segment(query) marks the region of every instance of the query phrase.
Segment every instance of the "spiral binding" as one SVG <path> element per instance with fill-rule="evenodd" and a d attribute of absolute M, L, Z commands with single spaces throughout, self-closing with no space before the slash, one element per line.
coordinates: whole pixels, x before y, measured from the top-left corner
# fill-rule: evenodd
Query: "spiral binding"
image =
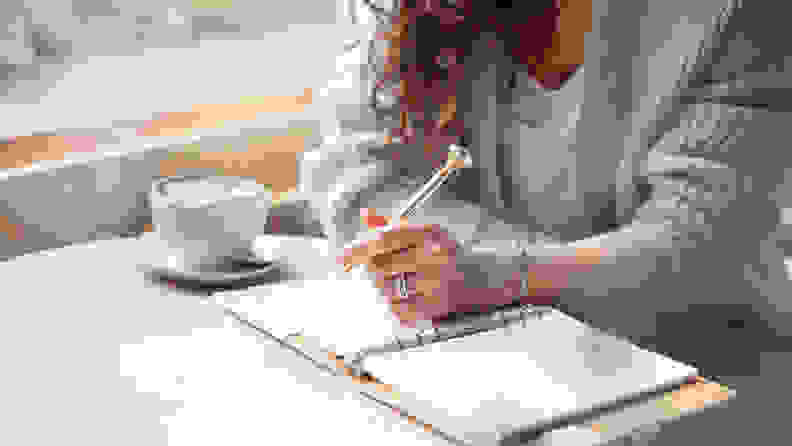
<path fill-rule="evenodd" d="M 525 305 L 514 308 L 507 308 L 498 310 L 485 314 L 467 318 L 416 331 L 414 335 L 406 337 L 394 337 L 392 342 L 386 345 L 369 348 L 358 353 L 351 364 L 360 363 L 365 357 L 378 354 L 401 351 L 434 343 L 442 342 L 457 338 L 506 327 L 519 322 L 525 328 L 529 319 L 539 319 L 553 309 L 549 307 L 532 305 Z"/>

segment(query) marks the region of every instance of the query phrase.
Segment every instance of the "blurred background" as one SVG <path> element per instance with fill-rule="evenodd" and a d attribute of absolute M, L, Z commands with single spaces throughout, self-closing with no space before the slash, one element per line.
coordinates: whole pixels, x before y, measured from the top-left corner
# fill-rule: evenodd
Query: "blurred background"
<path fill-rule="evenodd" d="M 351 52 L 349 43 L 372 31 L 373 20 L 359 0 L 294 0 L 278 2 L 255 0 L 3 0 L 0 9 L 0 259 L 77 242 L 135 234 L 151 228 L 145 193 L 158 176 L 208 174 L 251 176 L 284 196 L 296 187 L 299 154 L 316 145 L 336 126 L 335 108 L 321 98 L 328 85 L 335 85 L 336 99 L 345 96 L 337 81 L 359 66 L 360 53 Z M 349 89 L 352 104 L 359 98 L 360 89 Z"/>
<path fill-rule="evenodd" d="M 351 51 L 352 43 L 374 32 L 375 18 L 361 0 L 291 0 L 283 2 L 252 0 L 5 0 L 0 3 L 0 260 L 30 252 L 76 242 L 139 232 L 147 227 L 148 214 L 144 192 L 157 176 L 205 173 L 251 176 L 285 194 L 296 187 L 299 154 L 322 141 L 322 136 L 335 132 L 338 108 L 321 99 L 328 86 L 335 89 L 332 100 L 354 106 L 364 92 L 347 82 L 365 58 L 365 44 Z M 783 220 L 784 240 L 792 240 L 792 212 L 784 212 Z M 792 191 L 778 190 L 779 195 L 792 210 Z M 376 4 L 392 8 L 395 0 L 374 0 Z M 784 250 L 792 256 L 792 241 Z"/>
<path fill-rule="evenodd" d="M 161 2 L 150 0 L 6 0 L 0 6 L 0 90 L 3 105 L 41 105 L 47 107 L 24 107 L 4 108 L 3 119 L 2 136 L 15 136 L 26 133 L 25 127 L 43 129 L 80 126 L 113 116 L 117 120 L 126 115 L 137 119 L 137 113 L 170 111 L 184 102 L 207 102 L 235 95 L 250 95 L 280 91 L 288 94 L 309 87 L 322 70 L 332 68 L 332 60 L 342 45 L 340 34 L 349 22 L 348 0 L 296 0 L 285 2 L 264 2 L 253 0 L 172 0 Z M 36 115 L 37 123 L 28 123 L 31 113 Z"/>

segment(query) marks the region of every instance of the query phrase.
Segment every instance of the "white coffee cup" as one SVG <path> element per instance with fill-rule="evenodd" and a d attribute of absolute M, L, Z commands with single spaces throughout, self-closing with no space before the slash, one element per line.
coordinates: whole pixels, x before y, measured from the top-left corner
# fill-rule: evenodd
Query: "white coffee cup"
<path fill-rule="evenodd" d="M 166 245 L 165 254 L 168 268 L 179 271 L 191 270 L 219 265 L 231 258 L 249 258 L 255 237 L 263 233 L 273 201 L 272 192 L 268 187 L 257 183 L 252 178 L 217 176 L 197 177 L 169 177 L 154 182 L 150 195 L 154 228 L 161 243 Z"/>

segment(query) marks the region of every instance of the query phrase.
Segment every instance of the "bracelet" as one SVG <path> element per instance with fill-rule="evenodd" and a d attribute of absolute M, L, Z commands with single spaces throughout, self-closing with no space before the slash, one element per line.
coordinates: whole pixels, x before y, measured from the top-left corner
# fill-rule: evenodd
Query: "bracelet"
<path fill-rule="evenodd" d="M 527 257 L 527 249 L 525 246 L 526 241 L 522 240 L 517 240 L 518 247 L 520 252 L 520 260 L 518 264 L 520 268 L 520 289 L 518 299 L 524 296 L 528 296 L 530 290 L 529 289 L 528 279 L 524 273 L 523 267 L 526 263 Z"/>
<path fill-rule="evenodd" d="M 519 240 L 517 241 L 520 254 L 521 260 L 525 260 L 526 257 L 528 257 L 528 246 L 527 248 L 528 241 L 526 240 Z"/>
<path fill-rule="evenodd" d="M 515 239 L 510 242 L 505 242 L 511 245 L 511 258 L 517 266 L 517 272 L 520 276 L 520 285 L 517 298 L 528 295 L 530 291 L 529 280 L 525 273 L 525 268 L 527 265 L 529 258 L 527 245 L 531 242 L 529 240 Z M 472 240 L 464 245 L 468 245 L 471 253 L 496 256 L 507 254 L 503 251 L 510 249 L 502 243 L 498 246 L 477 240 Z"/>
<path fill-rule="evenodd" d="M 475 254 L 491 254 L 497 256 L 508 256 L 522 258 L 525 251 L 520 246 L 520 241 L 514 239 L 511 243 L 511 246 L 504 246 L 504 243 L 490 243 L 477 240 L 471 240 L 464 244 L 464 246 L 468 246 L 471 252 Z"/>

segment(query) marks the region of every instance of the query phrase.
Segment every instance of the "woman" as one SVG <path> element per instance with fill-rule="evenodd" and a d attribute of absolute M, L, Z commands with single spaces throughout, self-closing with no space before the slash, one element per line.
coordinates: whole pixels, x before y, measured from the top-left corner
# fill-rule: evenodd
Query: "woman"
<path fill-rule="evenodd" d="M 523 302 L 556 302 L 569 313 L 647 347 L 721 375 L 755 374 L 759 352 L 788 349 L 790 296 L 776 239 L 779 212 L 773 194 L 784 181 L 784 165 L 771 145 L 782 139 L 790 115 L 781 100 L 791 86 L 782 74 L 783 51 L 769 46 L 774 35 L 753 23 L 776 20 L 770 11 L 719 0 L 708 2 L 628 2 L 609 12 L 609 1 L 519 2 L 458 1 L 407 2 L 387 19 L 383 62 L 366 85 L 374 90 L 376 117 L 370 120 L 371 139 L 355 138 L 367 129 L 359 128 L 307 158 L 303 177 L 328 234 L 338 247 L 347 246 L 342 262 L 368 265 L 398 319 L 408 325 L 464 310 L 508 303 L 519 297 Z M 471 149 L 477 167 L 462 172 L 407 224 L 372 233 L 366 226 L 383 222 L 377 215 L 393 215 L 417 185 L 443 163 L 449 143 L 462 143 Z M 395 273 L 407 273 L 407 295 L 402 295 Z M 396 128 L 395 141 L 382 134 L 388 128 Z M 398 87 L 398 99 L 381 94 Z M 762 47 L 760 57 L 749 49 Z"/>

